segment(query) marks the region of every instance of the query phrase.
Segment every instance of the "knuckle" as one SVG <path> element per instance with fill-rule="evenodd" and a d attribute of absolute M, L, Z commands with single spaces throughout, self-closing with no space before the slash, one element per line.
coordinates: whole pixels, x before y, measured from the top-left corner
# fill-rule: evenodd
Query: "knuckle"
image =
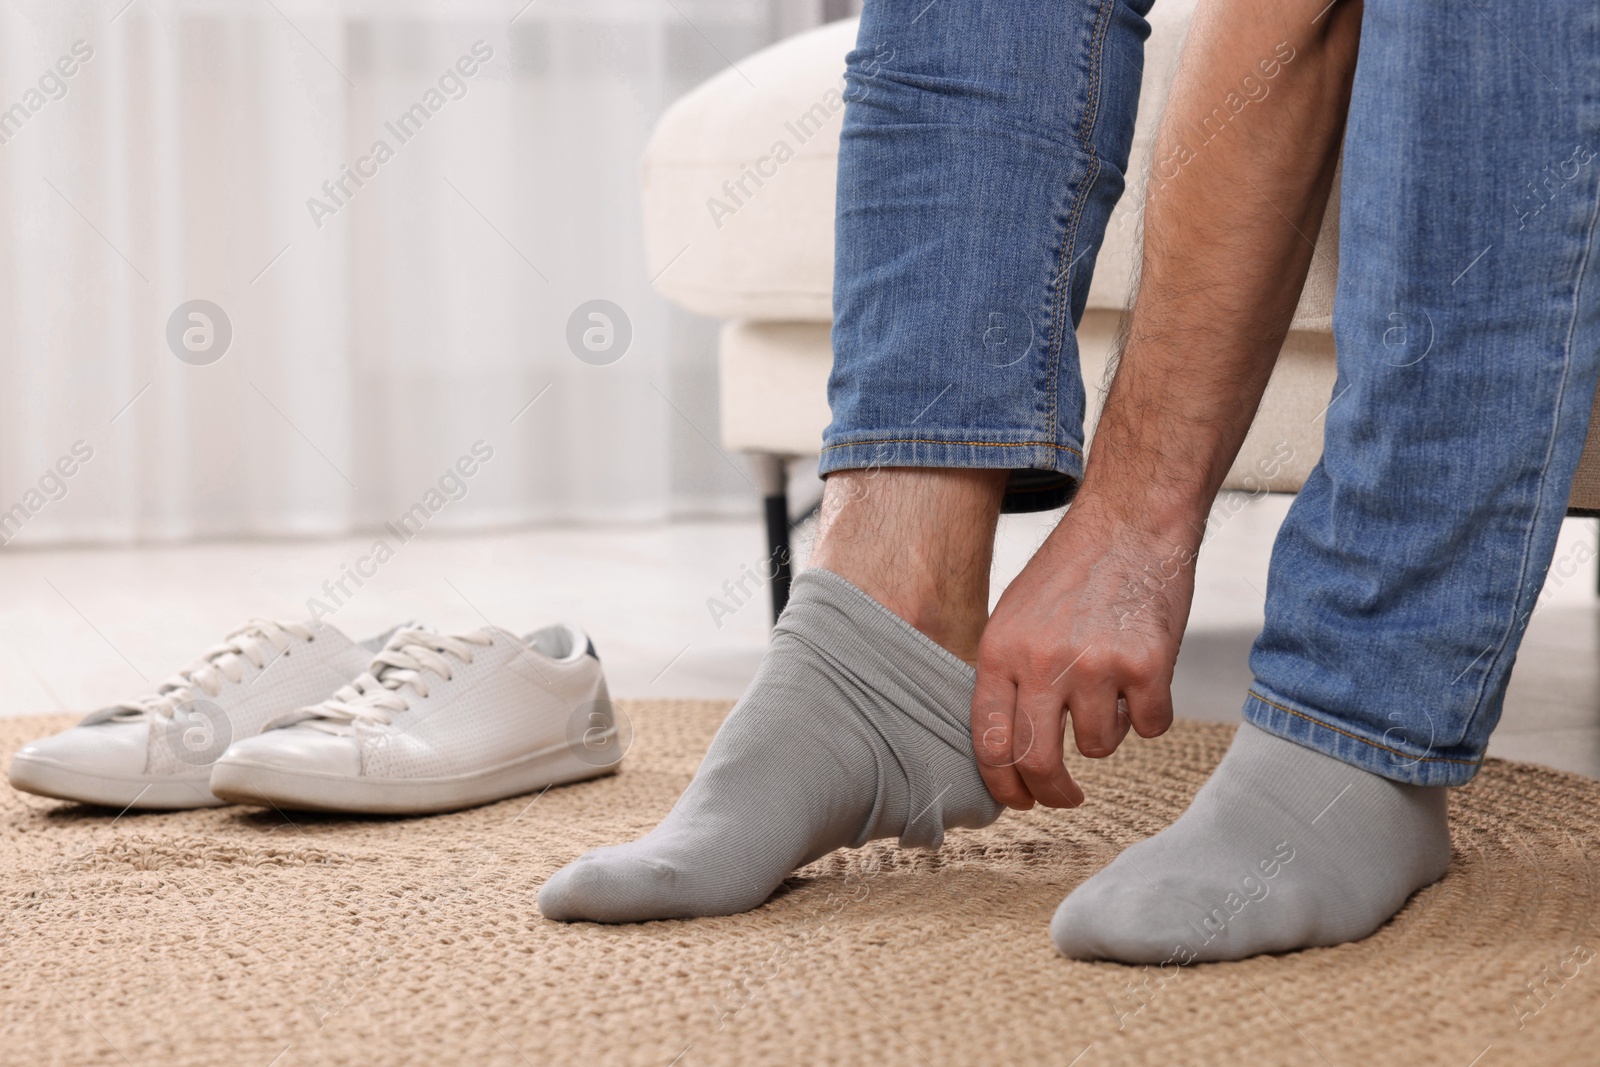
<path fill-rule="evenodd" d="M 1170 709 L 1148 710 L 1132 716 L 1134 729 L 1143 737 L 1148 738 L 1157 736 L 1165 732 L 1171 725 L 1173 721 L 1173 715 Z"/>
<path fill-rule="evenodd" d="M 981 638 L 978 647 L 978 666 L 980 670 L 1003 672 L 1007 673 L 1018 661 L 1016 643 L 1003 640 L 997 637 L 990 630 Z"/>
<path fill-rule="evenodd" d="M 1024 653 L 1021 663 L 1023 679 L 1032 687 L 1038 689 L 1052 689 L 1063 670 L 1054 653 L 1047 649 L 1031 649 Z"/>
<path fill-rule="evenodd" d="M 1128 709 L 1128 719 L 1135 724 L 1157 724 L 1171 721 L 1173 713 L 1171 702 L 1157 698 L 1130 702 Z"/>
<path fill-rule="evenodd" d="M 1010 716 L 994 713 L 986 717 L 984 721 L 975 724 L 974 733 L 974 744 L 979 755 L 992 763 L 998 763 L 1009 757 L 1013 732 Z"/>
<path fill-rule="evenodd" d="M 1152 653 L 1146 666 L 1144 676 L 1145 685 L 1153 691 L 1159 690 L 1164 691 L 1169 689 L 1174 676 L 1175 666 L 1175 656 Z"/>
<path fill-rule="evenodd" d="M 975 756 L 982 765 L 995 768 L 1006 766 L 1011 762 L 1010 755 L 1010 746 L 1007 738 L 985 735 L 976 747 Z"/>
<path fill-rule="evenodd" d="M 1082 677 L 1101 677 L 1116 670 L 1120 663 L 1120 653 L 1115 650 L 1095 648 L 1086 651 L 1077 658 L 1072 667 L 1072 672 Z"/>
<path fill-rule="evenodd" d="M 989 628 L 980 639 L 978 646 L 978 655 L 980 667 L 986 664 L 997 664 L 1004 661 L 1005 646 L 994 636 L 993 629 Z"/>
<path fill-rule="evenodd" d="M 1017 768 L 1024 777 L 1032 779 L 1043 779 L 1051 776 L 1060 764 L 1045 753 L 1030 751 L 1018 760 Z"/>
<path fill-rule="evenodd" d="M 1115 746 L 1117 739 L 1117 725 L 1100 714 L 1075 716 L 1074 721 L 1074 735 L 1081 751 L 1088 755 L 1091 749 L 1101 749 Z"/>
<path fill-rule="evenodd" d="M 1141 682 L 1156 680 L 1161 670 L 1158 658 L 1146 649 L 1131 649 L 1123 651 L 1118 664 L 1118 674 L 1124 678 Z"/>

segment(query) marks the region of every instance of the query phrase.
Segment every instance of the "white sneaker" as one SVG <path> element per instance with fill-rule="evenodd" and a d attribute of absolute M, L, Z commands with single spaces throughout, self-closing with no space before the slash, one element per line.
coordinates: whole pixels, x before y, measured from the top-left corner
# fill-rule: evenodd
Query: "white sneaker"
<path fill-rule="evenodd" d="M 455 810 L 616 771 L 626 746 L 626 730 L 619 730 L 597 656 L 589 639 L 575 627 L 559 624 L 521 638 L 493 627 L 451 637 L 417 627 L 396 632 L 365 673 L 324 702 L 283 716 L 259 735 L 236 742 L 212 768 L 211 792 L 230 801 L 292 809 L 372 814 L 425 814 Z"/>
<path fill-rule="evenodd" d="M 270 720 L 306 703 L 324 698 L 360 670 L 394 630 L 359 645 L 327 623 L 292 623 L 255 619 L 206 652 L 203 658 L 164 681 L 155 694 L 90 713 L 78 726 L 24 746 L 13 759 L 8 778 L 15 788 L 42 796 L 122 808 L 183 809 L 224 804 L 209 790 L 210 765 L 237 739 L 258 733 Z"/>

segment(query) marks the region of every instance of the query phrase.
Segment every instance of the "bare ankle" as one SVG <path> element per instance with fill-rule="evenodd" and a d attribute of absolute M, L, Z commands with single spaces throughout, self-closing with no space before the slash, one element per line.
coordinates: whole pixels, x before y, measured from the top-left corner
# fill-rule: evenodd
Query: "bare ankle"
<path fill-rule="evenodd" d="M 994 535 L 1006 479 L 1006 471 L 915 468 L 887 468 L 836 472 L 828 477 L 812 562 L 847 579 L 937 643 L 964 660 L 974 662 L 987 613 Z"/>

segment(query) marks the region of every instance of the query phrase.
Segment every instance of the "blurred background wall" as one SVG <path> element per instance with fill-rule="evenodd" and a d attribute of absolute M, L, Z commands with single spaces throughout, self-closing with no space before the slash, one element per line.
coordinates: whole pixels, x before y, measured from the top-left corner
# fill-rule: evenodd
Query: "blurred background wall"
<path fill-rule="evenodd" d="M 852 12 L 848 0 L 482 0 L 431 4 L 364 0 L 109 0 L 101 4 L 9 0 L 0 14 L 0 282 L 0 513 L 13 508 L 3 534 L 14 546 L 337 533 L 378 527 L 408 511 L 478 441 L 494 457 L 432 521 L 441 529 L 537 523 L 632 522 L 751 512 L 756 502 L 735 463 L 717 449 L 714 324 L 673 310 L 651 292 L 638 231 L 637 161 L 655 119 L 677 95 L 774 39 Z M 620 307 L 632 335 L 624 357 L 598 366 L 573 358 L 568 323 L 580 305 L 599 298 Z M 177 359 L 168 334 L 196 324 L 181 309 L 193 300 L 214 304 L 232 337 L 220 358 Z"/>

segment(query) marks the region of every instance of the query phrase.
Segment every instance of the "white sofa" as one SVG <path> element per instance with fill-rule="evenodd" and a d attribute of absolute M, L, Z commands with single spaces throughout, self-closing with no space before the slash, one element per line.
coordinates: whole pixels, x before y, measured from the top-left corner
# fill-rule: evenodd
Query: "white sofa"
<path fill-rule="evenodd" d="M 763 477 L 769 521 L 769 549 L 778 559 L 773 608 L 780 609 L 787 594 L 786 463 L 819 453 L 821 433 L 829 419 L 825 384 L 829 373 L 835 194 L 845 55 L 855 44 L 856 22 L 848 19 L 798 35 L 739 62 L 678 100 L 661 118 L 643 160 L 642 189 L 647 258 L 659 292 L 693 312 L 726 320 L 720 336 L 722 441 L 726 449 L 748 453 Z M 1332 397 L 1335 369 L 1331 316 L 1337 269 L 1337 193 L 1327 215 L 1310 276 L 1257 418 L 1225 484 L 1227 488 L 1258 492 L 1296 492 L 1322 453 L 1322 419 Z M 1171 0 L 1155 5 L 1130 167 L 1130 187 L 1112 216 L 1078 334 L 1093 430 L 1110 349 L 1132 289 L 1143 184 L 1160 110 L 1164 105 L 1195 0 Z M 1600 434 L 1591 429 L 1570 503 L 1575 512 L 1600 510 Z"/>

